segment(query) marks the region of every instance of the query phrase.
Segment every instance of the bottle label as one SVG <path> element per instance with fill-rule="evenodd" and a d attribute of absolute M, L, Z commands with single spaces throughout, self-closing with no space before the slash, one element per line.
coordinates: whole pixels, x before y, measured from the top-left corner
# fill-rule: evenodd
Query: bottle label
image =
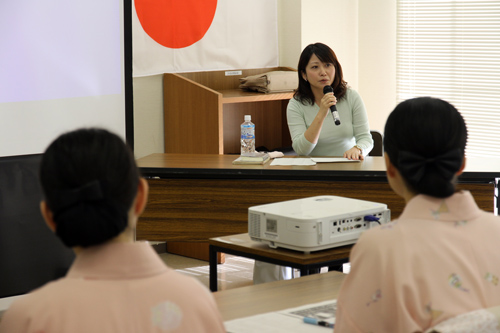
<path fill-rule="evenodd" d="M 244 139 L 255 139 L 254 128 L 253 126 L 242 126 L 241 131 L 241 138 Z"/>
<path fill-rule="evenodd" d="M 255 127 L 251 125 L 242 125 L 241 128 L 241 155 L 243 156 L 247 155 L 247 156 L 252 154 L 255 153 Z"/>

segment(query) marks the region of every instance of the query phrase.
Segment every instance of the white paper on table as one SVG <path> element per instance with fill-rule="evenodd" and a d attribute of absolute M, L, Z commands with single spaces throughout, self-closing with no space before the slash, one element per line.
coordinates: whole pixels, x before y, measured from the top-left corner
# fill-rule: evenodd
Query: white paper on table
<path fill-rule="evenodd" d="M 310 159 L 318 163 L 326 163 L 349 162 L 359 162 L 362 160 L 352 160 L 345 158 L 339 158 L 321 157 L 314 157 Z"/>
<path fill-rule="evenodd" d="M 332 329 L 305 323 L 301 319 L 290 316 L 288 316 L 278 312 L 271 312 L 232 320 L 224 322 L 227 333 L 253 333 L 257 332 L 262 333 L 286 333 L 301 332 L 324 333 L 331 332 Z"/>
<path fill-rule="evenodd" d="M 286 333 L 301 332 L 324 333 L 331 332 L 332 328 L 330 328 L 308 324 L 303 322 L 303 317 L 291 314 L 297 310 L 312 309 L 336 302 L 336 300 L 329 300 L 305 305 L 293 308 L 246 317 L 227 321 L 224 323 L 227 333 L 252 333 L 256 332 L 263 333 Z"/>
<path fill-rule="evenodd" d="M 316 161 L 315 163 L 311 158 L 275 158 L 270 165 L 273 166 L 287 166 L 294 165 L 303 166 L 312 165 L 316 165 Z"/>

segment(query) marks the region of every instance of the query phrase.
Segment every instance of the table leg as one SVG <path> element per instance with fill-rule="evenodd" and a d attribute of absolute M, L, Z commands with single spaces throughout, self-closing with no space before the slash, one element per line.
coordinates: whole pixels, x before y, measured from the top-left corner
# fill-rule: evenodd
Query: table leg
<path fill-rule="evenodd" d="M 213 293 L 214 292 L 218 290 L 218 288 L 217 259 L 217 255 L 218 251 L 211 245 L 209 245 L 209 283 L 210 289 Z"/>
<path fill-rule="evenodd" d="M 499 200 L 500 191 L 499 186 L 500 188 L 500 178 L 495 178 L 494 185 L 495 185 L 494 194 L 494 214 L 496 215 L 500 215 L 500 210 L 499 212 L 500 206 L 500 198 Z"/>

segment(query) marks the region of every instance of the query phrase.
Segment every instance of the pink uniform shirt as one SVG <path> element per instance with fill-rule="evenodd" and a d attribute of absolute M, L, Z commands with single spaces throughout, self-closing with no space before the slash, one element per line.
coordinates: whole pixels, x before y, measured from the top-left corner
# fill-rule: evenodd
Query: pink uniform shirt
<path fill-rule="evenodd" d="M 483 308 L 500 305 L 500 217 L 480 210 L 469 192 L 463 191 L 445 199 L 419 195 L 410 200 L 399 219 L 365 232 L 351 251 L 351 269 L 342 286 L 339 296 L 335 332 L 420 332 L 456 315 Z"/>
<path fill-rule="evenodd" d="M 112 243 L 86 249 L 78 255 L 65 278 L 49 283 L 15 302 L 4 315 L 0 324 L 0 333 L 82 333 L 97 332 L 101 333 L 116 332 L 124 333 L 169 332 L 225 332 L 224 326 L 212 295 L 206 287 L 192 277 L 185 276 L 166 266 L 152 248 L 147 243 Z"/>

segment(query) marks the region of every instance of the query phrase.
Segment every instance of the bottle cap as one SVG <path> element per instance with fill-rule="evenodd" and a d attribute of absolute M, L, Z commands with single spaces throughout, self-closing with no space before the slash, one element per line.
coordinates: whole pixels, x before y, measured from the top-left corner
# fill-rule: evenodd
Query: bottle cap
<path fill-rule="evenodd" d="M 250 122 L 251 120 L 251 115 L 245 115 L 244 118 L 245 122 Z"/>

